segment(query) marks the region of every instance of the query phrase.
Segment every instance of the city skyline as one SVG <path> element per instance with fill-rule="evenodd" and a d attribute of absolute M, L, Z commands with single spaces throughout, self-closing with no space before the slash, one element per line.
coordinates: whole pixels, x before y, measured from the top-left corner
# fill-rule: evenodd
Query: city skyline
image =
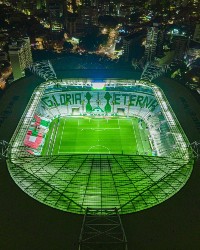
<path fill-rule="evenodd" d="M 0 249 L 85 250 L 88 245 L 88 235 L 95 236 L 94 231 L 99 233 L 97 239 L 89 243 L 93 250 L 106 249 L 113 232 L 117 235 L 114 240 L 119 245 L 109 245 L 109 249 L 144 250 L 163 250 L 174 249 L 178 250 L 199 249 L 200 213 L 199 185 L 200 117 L 200 2 L 196 0 L 133 0 L 0 0 L 0 184 L 1 188 L 0 197 L 1 202 L 0 217 Z M 97 223 L 88 224 L 90 217 Z M 119 230 L 113 231 L 113 223 Z M 105 217 L 113 222 L 107 224 Z"/>

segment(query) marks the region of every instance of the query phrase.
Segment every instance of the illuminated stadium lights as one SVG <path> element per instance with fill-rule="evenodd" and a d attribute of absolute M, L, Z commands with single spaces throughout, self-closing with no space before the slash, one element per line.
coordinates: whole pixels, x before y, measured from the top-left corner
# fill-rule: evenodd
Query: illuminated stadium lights
<path fill-rule="evenodd" d="M 103 90 L 105 87 L 105 82 L 92 82 L 92 88 L 95 90 Z"/>
<path fill-rule="evenodd" d="M 10 173 L 14 180 L 21 189 L 35 199 L 54 208 L 76 213 L 84 213 L 86 208 L 117 208 L 120 213 L 124 214 L 134 212 L 151 207 L 164 201 L 179 191 L 188 179 L 192 171 L 193 161 L 190 157 L 190 148 L 187 147 L 188 141 L 162 91 L 155 84 L 133 81 L 127 81 L 113 80 L 105 81 L 106 90 L 95 91 L 91 90 L 92 82 L 88 80 L 65 80 L 59 81 L 59 86 L 51 81 L 41 84 L 34 92 L 28 105 L 12 138 L 7 162 Z M 47 145 L 47 151 L 45 151 L 45 141 Z M 48 152 L 48 143 L 51 150 Z"/>

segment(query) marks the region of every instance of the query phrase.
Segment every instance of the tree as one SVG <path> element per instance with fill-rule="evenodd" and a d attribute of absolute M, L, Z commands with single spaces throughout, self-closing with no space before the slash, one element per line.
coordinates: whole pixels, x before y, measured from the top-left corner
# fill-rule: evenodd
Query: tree
<path fill-rule="evenodd" d="M 80 39 L 80 47 L 81 47 L 88 51 L 96 51 L 100 45 L 105 45 L 107 43 L 108 39 L 108 35 L 106 34 L 100 34 L 100 35 L 96 32 L 91 32 L 93 33 L 89 33 L 85 35 L 85 36 Z"/>
<path fill-rule="evenodd" d="M 112 27 L 110 28 L 115 28 L 117 26 L 118 22 L 116 18 L 112 16 L 106 15 L 104 16 L 100 16 L 98 20 L 99 22 L 105 26 Z"/>
<path fill-rule="evenodd" d="M 95 51 L 98 47 L 98 43 L 97 36 L 94 34 L 86 34 L 85 36 L 80 39 L 80 47 L 81 47 L 88 51 Z"/>
<path fill-rule="evenodd" d="M 73 49 L 73 45 L 69 42 L 65 41 L 63 44 L 63 49 L 67 51 L 71 51 L 69 50 Z"/>
<path fill-rule="evenodd" d="M 108 41 L 108 34 L 101 34 L 97 37 L 98 39 L 98 44 L 101 45 L 99 44 L 103 45 L 106 45 Z"/>

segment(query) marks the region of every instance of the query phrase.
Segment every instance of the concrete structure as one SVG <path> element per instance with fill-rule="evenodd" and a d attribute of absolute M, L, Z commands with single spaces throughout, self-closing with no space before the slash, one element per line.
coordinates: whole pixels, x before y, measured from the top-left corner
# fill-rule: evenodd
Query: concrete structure
<path fill-rule="evenodd" d="M 193 39 L 195 42 L 199 42 L 200 44 L 200 23 L 199 23 L 197 24 L 196 25 L 196 26 L 194 34 Z"/>
<path fill-rule="evenodd" d="M 17 41 L 16 41 L 9 45 L 9 55 L 13 72 L 13 76 L 14 80 L 16 80 L 24 76 L 25 74 L 24 69 L 29 66 L 32 62 L 32 56 L 29 37 L 26 37 L 22 39 Z"/>
<path fill-rule="evenodd" d="M 65 27 L 66 26 L 67 6 L 67 0 L 60 0 L 56 1 L 52 0 L 48 0 L 47 3 L 47 10 L 49 14 L 49 18 L 50 26 L 51 31 L 55 33 L 58 32 L 62 31 Z"/>
<path fill-rule="evenodd" d="M 142 32 L 137 32 L 139 33 L 132 34 L 128 36 L 124 37 L 123 38 L 123 57 L 124 61 L 130 61 L 133 59 L 138 61 L 139 60 L 143 57 L 144 52 L 144 48 L 145 47 L 141 46 L 145 36 L 146 35 Z"/>
<path fill-rule="evenodd" d="M 98 25 L 98 12 L 96 8 L 89 6 L 86 6 L 82 7 L 82 8 L 80 12 L 80 17 L 82 21 L 84 27 L 85 25 L 86 29 L 88 26 L 94 25 Z"/>
<path fill-rule="evenodd" d="M 146 44 L 145 49 L 145 53 L 146 61 L 152 61 L 155 56 L 156 50 L 156 45 L 157 41 L 158 31 L 156 27 L 149 27 L 147 33 Z"/>
<path fill-rule="evenodd" d="M 38 10 L 43 9 L 46 5 L 46 0 L 36 0 L 36 7 Z"/>
<path fill-rule="evenodd" d="M 181 60 L 183 59 L 186 53 L 188 46 L 188 37 L 184 36 L 174 36 L 173 41 L 173 46 L 175 53 L 174 55 L 174 59 Z"/>
<path fill-rule="evenodd" d="M 134 39 L 130 37 L 124 37 L 123 40 L 123 55 L 124 61 L 130 61 L 132 59 L 132 55 L 133 47 Z"/>
<path fill-rule="evenodd" d="M 39 203 L 23 192 L 14 184 L 8 172 L 6 165 L 6 161 L 1 160 L 1 169 L 0 182 L 3 190 L 0 194 L 1 204 L 1 222 L 2 228 L 0 245 L 2 249 L 27 249 L 28 243 L 31 249 L 65 249 L 74 250 L 78 248 L 78 238 L 82 224 L 83 216 L 62 212 Z M 195 249 L 199 244 L 199 237 L 200 225 L 198 221 L 200 217 L 199 210 L 199 178 L 200 170 L 198 161 L 188 182 L 176 195 L 162 204 L 138 213 L 129 214 L 123 216 L 123 222 L 128 242 L 128 247 L 131 250 L 133 246 L 137 249 L 185 249 Z M 191 141 L 200 140 L 200 106 L 191 93 L 185 86 L 167 78 L 159 78 L 157 82 L 162 87 L 178 118 Z M 12 113 L 6 115 L 5 119 L 0 123 L 0 138 L 9 141 L 24 110 L 20 107 L 25 107 L 34 89 L 42 80 L 33 75 L 19 80 L 20 86 L 15 84 L 11 85 L 9 91 L 6 91 L 1 100 L 0 111 L 3 114 L 9 107 Z M 120 75 L 117 71 L 113 71 L 112 78 Z M 85 77 L 91 77 L 91 71 L 88 70 Z M 43 237 L 44 232 L 52 237 Z M 77 72 L 75 73 L 71 71 L 70 73 L 77 77 Z M 124 75 L 123 70 L 120 73 Z M 26 98 L 23 97 L 26 93 Z"/>
<path fill-rule="evenodd" d="M 8 54 L 7 53 L 3 51 L 4 52 L 0 52 L 0 61 L 5 60 L 7 61 L 8 59 Z"/>

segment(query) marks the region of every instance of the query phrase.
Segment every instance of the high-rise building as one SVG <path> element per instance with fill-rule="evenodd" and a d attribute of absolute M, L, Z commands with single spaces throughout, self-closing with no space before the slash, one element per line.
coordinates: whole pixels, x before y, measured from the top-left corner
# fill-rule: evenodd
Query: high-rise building
<path fill-rule="evenodd" d="M 163 54 L 163 48 L 164 36 L 163 31 L 159 23 L 154 23 L 152 27 L 148 27 L 147 32 L 145 48 L 145 58 L 146 62 L 150 62 L 154 60 L 156 56 L 157 57 L 161 57 Z"/>
<path fill-rule="evenodd" d="M 29 15 L 34 13 L 35 12 L 37 8 L 36 5 L 37 7 L 37 2 L 34 0 L 21 0 L 17 1 L 17 6 L 20 10 Z"/>
<path fill-rule="evenodd" d="M 141 30 L 141 32 L 138 32 L 135 34 L 130 35 L 123 38 L 123 60 L 126 61 L 131 61 L 133 60 L 138 61 L 143 57 L 144 53 L 144 49 L 142 43 L 142 42 L 144 38 L 144 34 Z"/>
<path fill-rule="evenodd" d="M 134 42 L 133 38 L 129 37 L 124 37 L 123 40 L 123 57 L 124 61 L 130 61 L 132 59 L 131 54 L 132 54 L 131 51 L 132 53 L 133 43 Z"/>
<path fill-rule="evenodd" d="M 99 12 L 101 15 L 105 15 L 110 14 L 110 1 L 106 0 L 104 1 L 98 1 L 98 8 Z"/>
<path fill-rule="evenodd" d="M 197 24 L 196 25 L 196 26 L 193 38 L 194 41 L 200 43 L 200 23 L 199 23 Z"/>
<path fill-rule="evenodd" d="M 158 57 L 158 58 L 163 56 L 164 52 L 163 51 L 164 37 L 164 31 L 160 29 L 158 33 L 157 41 L 156 52 L 156 57 Z"/>
<path fill-rule="evenodd" d="M 89 0 L 82 0 L 82 6 L 91 6 L 93 1 Z"/>
<path fill-rule="evenodd" d="M 98 6 L 99 0 L 91 0 L 91 5 L 97 7 Z"/>
<path fill-rule="evenodd" d="M 172 41 L 173 43 L 173 48 L 175 52 L 174 57 L 174 59 L 178 60 L 182 60 L 184 57 L 186 53 L 188 46 L 188 44 L 189 40 L 187 36 L 175 36 Z"/>
<path fill-rule="evenodd" d="M 52 0 L 48 0 L 47 3 L 47 10 L 49 14 L 49 18 L 50 26 L 52 32 L 59 32 L 66 28 L 67 7 L 67 0 L 56 0 L 58 1 Z"/>
<path fill-rule="evenodd" d="M 91 6 L 84 6 L 86 7 L 82 7 L 79 14 L 80 14 L 81 19 L 83 24 L 84 27 L 85 25 L 85 28 L 91 27 L 93 25 L 97 25 L 98 23 L 98 13 L 97 9 Z"/>
<path fill-rule="evenodd" d="M 27 14 L 34 14 L 35 11 L 36 13 L 36 10 L 40 10 L 45 8 L 46 4 L 46 1 L 48 0 L 10 0 L 9 3 L 13 6 L 17 6 L 18 9 L 19 7 L 19 9 Z M 4 1 L 7 2 L 9 1 Z"/>
<path fill-rule="evenodd" d="M 41 10 L 41 9 L 45 8 L 46 4 L 46 0 L 36 0 L 36 6 L 37 10 Z"/>
<path fill-rule="evenodd" d="M 149 27 L 147 31 L 146 43 L 145 48 L 145 57 L 146 61 L 150 62 L 153 61 L 156 55 L 156 51 L 157 45 L 158 35 L 159 31 L 157 27 Z"/>
<path fill-rule="evenodd" d="M 29 36 L 11 43 L 9 46 L 9 55 L 13 72 L 13 76 L 14 80 L 16 80 L 24 76 L 25 74 L 24 70 L 27 67 L 32 63 L 32 56 L 30 42 Z"/>

